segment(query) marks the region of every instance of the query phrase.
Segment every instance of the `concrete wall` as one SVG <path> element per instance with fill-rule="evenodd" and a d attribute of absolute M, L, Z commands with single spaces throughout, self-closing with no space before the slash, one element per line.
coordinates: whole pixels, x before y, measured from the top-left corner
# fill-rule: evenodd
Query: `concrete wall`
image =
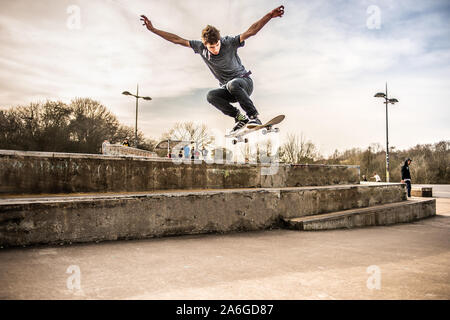
<path fill-rule="evenodd" d="M 225 190 L 169 192 L 150 194 L 69 198 L 65 197 L 50 199 L 38 198 L 32 201 L 18 198 L 0 201 L 0 246 L 11 246 L 65 242 L 82 242 L 124 239 L 139 239 L 159 236 L 252 230 L 259 230 L 278 227 L 282 224 L 282 218 L 303 216 L 386 203 L 393 203 L 405 200 L 404 184 L 372 186 L 342 186 Z"/>
<path fill-rule="evenodd" d="M 106 155 L 119 156 L 123 156 L 127 155 L 143 157 L 151 158 L 155 158 L 158 157 L 156 153 L 150 151 L 139 149 L 133 147 L 129 147 L 118 144 L 114 144 L 104 143 L 102 145 L 102 154 Z"/>
<path fill-rule="evenodd" d="M 270 167 L 253 164 L 208 164 L 202 161 L 177 164 L 168 159 L 153 159 L 133 157 L 122 157 L 99 155 L 35 152 L 27 152 L 0 150 L 0 194 L 21 194 L 99 192 L 144 191 L 178 189 L 193 189 L 279 187 L 314 186 L 341 184 L 359 184 L 359 166 L 292 165 L 274 165 Z"/>

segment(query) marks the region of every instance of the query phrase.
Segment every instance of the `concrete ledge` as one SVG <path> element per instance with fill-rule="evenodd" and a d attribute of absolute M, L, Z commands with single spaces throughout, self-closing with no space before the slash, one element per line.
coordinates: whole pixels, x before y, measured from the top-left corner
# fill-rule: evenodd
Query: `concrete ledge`
<path fill-rule="evenodd" d="M 244 188 L 287 187 L 359 184 L 359 166 L 294 165 L 278 164 L 267 165 L 245 164 L 210 164 L 200 161 L 189 161 L 180 164 L 167 159 L 154 159 L 138 157 L 121 157 L 100 155 L 70 154 L 0 150 L 0 194 L 45 194 L 91 192 L 117 192 L 148 191 L 178 189 Z"/>
<path fill-rule="evenodd" d="M 348 210 L 318 215 L 310 217 L 304 217 L 288 219 L 284 220 L 286 227 L 292 229 L 310 231 L 360 227 L 386 225 L 410 222 L 436 215 L 436 199 L 425 200 L 421 199 L 415 199 L 397 203 L 380 205 L 367 208 Z"/>
<path fill-rule="evenodd" d="M 85 242 L 124 239 L 138 239 L 174 235 L 257 230 L 282 227 L 282 218 L 312 215 L 320 213 L 401 201 L 405 199 L 404 184 L 390 185 L 366 186 L 356 185 L 311 187 L 225 190 L 162 192 L 130 195 L 89 195 L 73 197 L 56 197 L 10 198 L 0 200 L 0 245 L 7 246 L 77 242 Z"/>

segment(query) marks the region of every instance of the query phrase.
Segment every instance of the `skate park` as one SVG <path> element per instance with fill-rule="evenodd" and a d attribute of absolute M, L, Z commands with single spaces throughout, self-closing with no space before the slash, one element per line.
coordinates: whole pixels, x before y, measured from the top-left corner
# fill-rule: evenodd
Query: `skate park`
<path fill-rule="evenodd" d="M 278 164 L 276 169 L 267 170 L 260 164 L 175 163 L 167 159 L 155 159 L 133 156 L 112 156 L 10 151 L 1 151 L 1 264 L 3 289 L 0 294 L 5 299 L 315 299 L 384 299 L 411 298 L 440 299 L 448 297 L 446 262 L 448 258 L 448 232 L 450 205 L 447 199 L 439 199 L 440 214 L 436 215 L 436 199 L 419 197 L 406 199 L 404 183 L 359 183 L 359 166 L 339 166 Z M 78 265 L 83 278 L 80 289 L 74 290 L 67 287 L 68 267 Z M 368 267 L 378 265 L 383 275 L 382 290 L 370 289 Z M 21 277 L 32 271 L 41 270 L 25 282 Z M 419 276 L 410 281 L 412 274 Z"/>
<path fill-rule="evenodd" d="M 173 235 L 185 235 L 217 232 L 250 231 L 278 228 L 289 228 L 301 230 L 323 230 L 394 224 L 419 220 L 436 215 L 436 204 L 434 199 L 419 198 L 407 200 L 404 185 L 400 183 L 363 185 L 359 183 L 359 166 L 267 164 L 221 164 L 192 161 L 177 164 L 174 160 L 126 156 L 87 155 L 5 151 L 1 152 L 2 231 L 0 245 L 5 246 L 64 243 L 125 239 L 137 239 Z"/>
<path fill-rule="evenodd" d="M 449 62 L 441 57 L 449 54 L 449 5 L 442 0 L 430 4 L 409 0 L 403 3 L 332 2 L 208 1 L 115 1 L 66 3 L 52 0 L 35 3 L 19 0 L 4 3 L 4 14 L 0 15 L 2 46 L 0 56 L 0 300 L 14 305 L 14 310 L 36 312 L 36 308 L 23 308 L 20 300 L 110 300 L 143 300 L 149 314 L 189 315 L 189 308 L 207 305 L 209 299 L 233 307 L 273 304 L 278 311 L 291 310 L 297 317 L 305 312 L 305 300 L 450 300 L 450 155 L 448 97 Z M 414 312 L 421 304 L 414 302 L 400 312 Z M 337 315 L 338 309 L 314 307 L 313 312 L 328 310 Z M 370 309 L 385 313 L 385 307 Z M 70 309 L 85 313 L 84 308 Z"/>

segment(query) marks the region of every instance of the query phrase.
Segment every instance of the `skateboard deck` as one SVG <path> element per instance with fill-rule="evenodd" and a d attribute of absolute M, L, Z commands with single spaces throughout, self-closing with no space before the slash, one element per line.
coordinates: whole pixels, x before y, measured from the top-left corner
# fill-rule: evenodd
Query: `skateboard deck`
<path fill-rule="evenodd" d="M 231 134 L 226 135 L 225 137 L 228 138 L 234 138 L 233 140 L 233 144 L 244 141 L 245 143 L 249 142 L 247 138 L 242 138 L 250 133 L 263 129 L 265 129 L 262 134 L 266 134 L 272 132 L 279 132 L 279 128 L 273 128 L 273 126 L 278 124 L 282 122 L 284 120 L 285 116 L 286 115 L 280 115 L 261 125 L 248 125 L 240 130 Z"/>

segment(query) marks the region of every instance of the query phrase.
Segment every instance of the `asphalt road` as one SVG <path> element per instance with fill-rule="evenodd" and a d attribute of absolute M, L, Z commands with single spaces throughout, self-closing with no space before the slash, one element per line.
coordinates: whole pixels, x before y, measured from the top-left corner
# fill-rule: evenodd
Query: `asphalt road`
<path fill-rule="evenodd" d="M 427 184 L 419 185 L 421 184 L 413 184 L 412 187 L 432 187 L 432 189 L 433 197 L 438 198 L 450 198 L 450 185 L 448 184 L 435 185 Z"/>
<path fill-rule="evenodd" d="M 214 235 L 185 236 L 135 241 L 122 241 L 86 244 L 5 249 L 0 250 L 0 299 L 226 299 L 446 299 L 450 299 L 450 199 L 438 198 L 437 203 L 437 216 L 412 223 L 389 226 L 343 230 L 312 232 L 281 230 Z"/>

